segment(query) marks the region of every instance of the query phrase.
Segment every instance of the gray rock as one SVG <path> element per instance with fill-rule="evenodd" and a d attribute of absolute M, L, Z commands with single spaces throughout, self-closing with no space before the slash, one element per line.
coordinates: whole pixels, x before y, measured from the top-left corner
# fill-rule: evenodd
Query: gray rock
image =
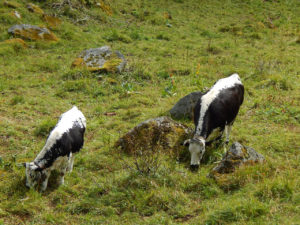
<path fill-rule="evenodd" d="M 12 26 L 8 29 L 8 33 L 9 33 L 15 36 L 19 36 L 27 39 L 34 40 L 46 40 L 57 41 L 58 39 L 53 33 L 46 28 L 39 27 L 34 25 L 24 24 L 20 24 Z"/>
<path fill-rule="evenodd" d="M 126 65 L 126 61 L 124 56 L 118 51 L 116 51 L 112 52 L 109 46 L 102 46 L 104 47 L 90 49 L 82 51 L 77 59 L 78 63 L 78 59 L 82 59 L 83 62 L 85 66 L 89 69 L 93 71 L 99 71 L 103 70 L 109 72 L 122 72 L 124 69 Z M 79 66 L 74 63 L 76 60 L 73 62 L 73 66 Z"/>
<path fill-rule="evenodd" d="M 182 144 L 184 141 L 192 136 L 193 131 L 187 127 L 173 120 L 168 117 L 157 117 L 159 118 L 150 119 L 143 122 L 139 124 L 127 133 L 117 141 L 116 146 L 121 148 L 125 152 L 132 154 L 141 150 L 144 151 L 151 150 L 149 151 L 163 150 L 172 154 L 178 154 L 180 150 L 187 151 Z"/>
<path fill-rule="evenodd" d="M 242 165 L 247 164 L 264 163 L 265 159 L 262 155 L 256 152 L 253 148 L 241 145 L 239 142 L 235 142 L 226 153 L 221 161 L 216 167 L 212 169 L 211 174 L 212 175 L 217 174 L 215 173 L 221 174 L 233 172 L 235 169 Z"/>
<path fill-rule="evenodd" d="M 198 100 L 199 100 L 203 93 L 201 92 L 193 92 L 188 95 L 180 99 L 173 107 L 170 111 L 171 117 L 175 119 L 184 119 L 182 118 L 188 119 L 192 119 L 193 117 L 193 111 L 196 104 Z"/>

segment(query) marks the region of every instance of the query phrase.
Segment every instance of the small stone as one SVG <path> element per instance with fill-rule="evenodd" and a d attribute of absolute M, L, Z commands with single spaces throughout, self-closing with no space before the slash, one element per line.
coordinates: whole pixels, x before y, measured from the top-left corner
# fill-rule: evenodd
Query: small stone
<path fill-rule="evenodd" d="M 102 46 L 104 47 L 90 49 L 82 51 L 78 57 L 73 61 L 72 66 L 73 67 L 85 67 L 89 70 L 91 71 L 104 72 L 121 72 L 125 69 L 126 61 L 124 57 L 120 52 L 116 51 L 112 52 L 109 46 Z"/>
<path fill-rule="evenodd" d="M 20 19 L 21 19 L 21 16 L 19 12 L 15 10 L 15 11 L 12 12 L 12 15 L 17 18 Z"/>
<path fill-rule="evenodd" d="M 8 33 L 9 33 L 15 36 L 20 36 L 20 37 L 32 40 L 41 40 L 58 41 L 58 38 L 50 31 L 46 28 L 44 28 L 32 25 L 25 24 L 21 24 L 19 25 L 15 25 L 11 27 L 8 29 Z"/>
<path fill-rule="evenodd" d="M 193 92 L 188 95 L 180 99 L 173 107 L 170 111 L 171 117 L 175 119 L 192 119 L 193 117 L 194 112 L 194 108 L 197 102 L 201 97 L 203 93 L 199 92 Z"/>
<path fill-rule="evenodd" d="M 16 8 L 20 7 L 20 4 L 19 4 L 15 2 L 9 1 L 5 1 L 4 0 L 3 5 L 8 7 L 11 8 Z"/>
<path fill-rule="evenodd" d="M 182 144 L 184 141 L 192 136 L 193 131 L 187 127 L 179 123 L 174 121 L 168 117 L 160 117 L 152 119 L 146 120 L 135 127 L 127 133 L 116 142 L 116 147 L 120 147 L 120 149 L 129 154 L 133 154 L 139 151 L 145 151 L 149 150 L 151 151 L 162 150 L 167 153 L 178 155 L 182 151 L 186 152 L 185 148 Z"/>
<path fill-rule="evenodd" d="M 265 160 L 263 156 L 255 151 L 253 148 L 241 145 L 239 142 L 235 142 L 226 153 L 221 161 L 217 166 L 213 168 L 210 174 L 212 175 L 219 174 L 229 173 L 234 172 L 234 170 L 242 165 L 248 164 L 263 163 Z"/>

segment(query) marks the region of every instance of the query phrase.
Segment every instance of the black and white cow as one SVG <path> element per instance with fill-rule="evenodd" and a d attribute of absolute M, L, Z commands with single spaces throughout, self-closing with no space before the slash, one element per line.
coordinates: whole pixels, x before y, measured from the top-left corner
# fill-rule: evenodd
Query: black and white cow
<path fill-rule="evenodd" d="M 194 111 L 194 115 L 195 133 L 192 139 L 186 140 L 184 144 L 189 145 L 189 149 L 191 156 L 191 169 L 197 169 L 205 151 L 205 145 L 221 137 L 225 129 L 226 143 L 229 143 L 229 135 L 234 121 L 237 115 L 244 98 L 244 87 L 237 73 L 219 80 L 210 88 L 210 90 L 201 96 L 196 105 Z"/>
<path fill-rule="evenodd" d="M 33 187 L 40 183 L 41 185 L 41 190 L 44 191 L 47 187 L 48 181 L 51 171 L 55 169 L 59 171 L 59 184 L 64 184 L 64 176 L 66 172 L 71 172 L 73 168 L 74 158 L 75 154 L 81 149 L 84 143 L 84 134 L 86 126 L 86 119 L 80 110 L 75 106 L 73 108 L 66 112 L 61 115 L 57 124 L 48 137 L 45 145 L 41 151 L 37 156 L 33 162 L 27 163 L 24 164 L 26 168 L 26 187 Z"/>

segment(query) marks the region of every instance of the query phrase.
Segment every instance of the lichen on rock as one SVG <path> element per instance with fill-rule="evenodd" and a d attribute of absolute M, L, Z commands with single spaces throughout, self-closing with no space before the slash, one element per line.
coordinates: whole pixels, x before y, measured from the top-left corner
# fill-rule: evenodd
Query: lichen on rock
<path fill-rule="evenodd" d="M 91 71 L 108 72 L 121 72 L 125 69 L 126 61 L 124 57 L 120 52 L 116 51 L 112 52 L 109 46 L 102 46 L 104 47 L 90 49 L 82 51 L 78 57 L 73 61 L 72 66 L 73 67 L 85 67 L 89 70 Z"/>
<path fill-rule="evenodd" d="M 61 20 L 59 18 L 45 14 L 43 14 L 42 17 L 43 20 L 47 23 L 50 28 L 56 28 L 61 24 Z"/>
<path fill-rule="evenodd" d="M 26 39 L 33 40 L 41 40 L 58 41 L 58 38 L 50 31 L 46 28 L 44 28 L 32 25 L 24 24 L 18 24 L 20 25 L 15 25 L 11 27 L 8 29 L 8 33 L 12 34 L 12 35 L 21 37 Z"/>
<path fill-rule="evenodd" d="M 236 168 L 240 167 L 242 165 L 246 165 L 258 163 L 263 163 L 265 160 L 263 156 L 255 151 L 253 148 L 241 145 L 239 142 L 235 142 L 226 153 L 221 161 L 217 166 L 213 168 L 210 174 L 210 176 L 214 176 L 218 174 L 222 174 L 234 172 Z"/>
<path fill-rule="evenodd" d="M 135 127 L 127 133 L 116 142 L 116 147 L 118 147 L 125 152 L 129 154 L 133 154 L 138 151 L 155 151 L 162 150 L 162 151 L 172 155 L 178 156 L 181 151 L 187 151 L 182 144 L 185 140 L 191 137 L 193 131 L 187 127 L 167 117 L 159 117 L 152 119 L 146 120 Z"/>

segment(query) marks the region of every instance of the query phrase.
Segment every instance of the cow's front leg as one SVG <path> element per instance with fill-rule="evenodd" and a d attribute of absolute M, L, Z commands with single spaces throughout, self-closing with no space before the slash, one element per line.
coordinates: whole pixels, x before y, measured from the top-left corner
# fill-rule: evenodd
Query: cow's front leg
<path fill-rule="evenodd" d="M 47 187 L 48 183 L 48 180 L 50 176 L 51 172 L 50 170 L 48 171 L 46 170 L 42 172 L 42 180 L 41 187 L 41 191 L 45 191 Z"/>
<path fill-rule="evenodd" d="M 69 164 L 69 159 L 67 156 L 63 161 L 61 165 L 60 164 L 59 174 L 58 181 L 59 185 L 63 185 L 64 183 L 64 177 L 67 171 Z"/>
<path fill-rule="evenodd" d="M 61 185 L 65 184 L 64 183 L 64 177 L 66 173 L 66 169 L 62 170 L 61 170 L 59 174 L 58 180 L 58 184 Z"/>

